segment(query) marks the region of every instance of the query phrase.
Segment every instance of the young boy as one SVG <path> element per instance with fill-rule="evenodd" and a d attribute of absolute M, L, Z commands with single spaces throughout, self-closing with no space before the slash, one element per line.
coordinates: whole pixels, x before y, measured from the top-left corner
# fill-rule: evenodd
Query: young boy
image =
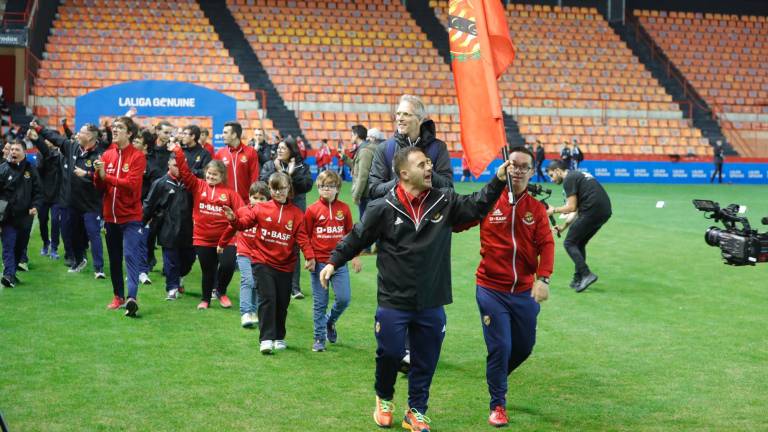
<path fill-rule="evenodd" d="M 241 274 L 240 291 L 240 300 L 241 326 L 245 328 L 252 328 L 259 322 L 257 312 L 259 298 L 251 263 L 252 250 L 256 247 L 255 240 L 258 228 L 254 227 L 243 231 L 238 232 L 236 241 L 237 243 L 237 263 Z M 255 206 L 262 202 L 267 202 L 270 198 L 269 188 L 267 184 L 261 180 L 252 184 L 249 190 L 249 199 L 250 203 L 249 207 Z"/>
<path fill-rule="evenodd" d="M 321 286 L 318 274 L 328 261 L 331 253 L 341 239 L 352 230 L 353 223 L 349 206 L 337 199 L 342 180 L 336 172 L 327 169 L 319 174 L 316 181 L 320 198 L 308 208 L 305 214 L 305 225 L 317 262 L 315 268 L 311 270 L 311 282 L 313 293 L 314 342 L 312 350 L 316 352 L 326 351 L 326 339 L 333 344 L 337 341 L 336 323 L 341 315 L 348 306 L 351 294 L 349 273 L 346 265 L 337 269 L 330 280 L 335 294 L 335 301 L 329 315 L 326 313 L 329 300 L 329 291 Z M 353 269 L 356 273 L 361 271 L 360 260 L 356 257 L 351 260 Z"/>

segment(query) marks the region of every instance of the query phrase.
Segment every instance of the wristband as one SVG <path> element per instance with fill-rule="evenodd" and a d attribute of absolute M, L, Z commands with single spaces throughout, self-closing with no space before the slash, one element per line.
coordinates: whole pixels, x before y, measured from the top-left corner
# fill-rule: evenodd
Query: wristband
<path fill-rule="evenodd" d="M 548 286 L 550 283 L 550 279 L 549 277 L 541 276 L 537 278 L 539 279 L 538 280 L 543 282 L 547 284 Z"/>

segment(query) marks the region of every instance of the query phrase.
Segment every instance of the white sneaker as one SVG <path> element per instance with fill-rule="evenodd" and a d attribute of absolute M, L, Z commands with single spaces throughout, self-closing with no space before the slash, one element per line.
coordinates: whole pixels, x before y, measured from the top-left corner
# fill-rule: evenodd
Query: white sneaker
<path fill-rule="evenodd" d="M 274 353 L 273 352 L 274 346 L 274 344 L 272 340 L 265 340 L 260 342 L 260 352 L 265 355 Z"/>
<path fill-rule="evenodd" d="M 86 267 L 87 263 L 87 259 L 83 259 L 80 263 L 75 266 L 71 267 L 68 271 L 70 273 L 78 273 L 84 269 Z"/>
<path fill-rule="evenodd" d="M 275 340 L 274 343 L 274 350 L 285 350 L 287 347 L 285 340 Z"/>
<path fill-rule="evenodd" d="M 104 273 L 102 272 L 95 272 L 94 277 L 96 279 L 105 279 L 106 277 Z"/>
<path fill-rule="evenodd" d="M 146 273 L 140 273 L 139 278 L 139 282 L 142 284 L 146 285 L 150 285 L 153 283 L 152 282 L 149 277 Z"/>
<path fill-rule="evenodd" d="M 259 322 L 258 316 L 257 313 L 254 312 L 250 313 L 251 319 L 251 320 L 254 324 L 258 324 Z"/>
<path fill-rule="evenodd" d="M 173 289 L 169 291 L 168 291 L 166 299 L 168 301 L 173 301 L 179 298 L 179 296 L 178 289 Z"/>
<path fill-rule="evenodd" d="M 241 326 L 244 328 L 252 328 L 254 325 L 251 314 L 250 313 L 246 313 L 241 315 Z"/>

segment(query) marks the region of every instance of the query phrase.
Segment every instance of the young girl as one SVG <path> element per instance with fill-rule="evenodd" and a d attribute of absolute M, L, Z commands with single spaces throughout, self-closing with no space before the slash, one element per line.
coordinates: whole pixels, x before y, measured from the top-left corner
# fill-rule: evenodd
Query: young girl
<path fill-rule="evenodd" d="M 257 308 L 259 299 L 252 268 L 251 259 L 256 243 L 257 228 L 254 227 L 247 230 L 238 232 L 236 241 L 237 245 L 237 264 L 241 274 L 240 291 L 240 300 L 241 326 L 245 328 L 251 328 L 259 322 L 257 314 Z M 249 191 L 249 199 L 250 203 L 249 207 L 253 207 L 259 203 L 267 202 L 270 198 L 268 185 L 265 182 L 259 181 L 251 185 Z M 224 237 L 228 237 L 231 233 L 225 232 Z M 234 231 L 231 225 L 228 229 Z"/>
<path fill-rule="evenodd" d="M 314 254 L 304 227 L 304 219 L 302 211 L 290 202 L 293 192 L 290 178 L 287 174 L 279 172 L 271 175 L 268 181 L 272 200 L 267 202 L 239 209 L 236 214 L 228 207 L 224 207 L 225 215 L 234 229 L 242 231 L 257 226 L 257 233 L 251 258 L 252 268 L 259 294 L 258 317 L 260 329 L 260 351 L 264 354 L 271 354 L 275 350 L 281 350 L 286 348 L 285 340 L 287 311 L 291 296 L 291 282 L 298 255 L 293 248 L 298 243 L 304 253 L 307 269 L 315 268 Z M 226 236 L 222 236 L 219 245 L 229 241 Z"/>
<path fill-rule="evenodd" d="M 202 301 L 197 305 L 198 310 L 209 309 L 212 293 L 216 282 L 221 308 L 231 308 L 231 302 L 225 293 L 234 273 L 236 249 L 233 240 L 217 248 L 218 241 L 229 225 L 222 208 L 239 208 L 243 206 L 242 200 L 238 194 L 224 185 L 227 173 L 226 167 L 221 161 L 213 160 L 205 167 L 205 180 L 199 179 L 189 169 L 184 153 L 178 144 L 170 143 L 168 147 L 174 153 L 180 176 L 182 181 L 193 197 L 193 243 L 199 260 L 202 273 Z"/>
<path fill-rule="evenodd" d="M 314 343 L 311 349 L 316 352 L 326 351 L 326 339 L 333 344 L 337 341 L 336 322 L 349 304 L 351 294 L 349 273 L 346 265 L 337 269 L 330 280 L 336 297 L 330 314 L 326 314 L 329 298 L 328 290 L 323 288 L 319 279 L 319 273 L 328 261 L 331 253 L 337 244 L 353 227 L 352 217 L 348 205 L 337 199 L 342 182 L 338 173 L 327 169 L 319 174 L 316 181 L 320 198 L 308 208 L 304 218 L 311 245 L 316 255 L 316 267 L 311 269 L 311 281 L 313 296 Z M 358 257 L 351 260 L 353 269 L 357 273 L 362 269 Z"/>
<path fill-rule="evenodd" d="M 288 137 L 277 144 L 275 159 L 265 163 L 260 173 L 260 179 L 267 182 L 272 173 L 277 172 L 282 172 L 288 174 L 291 182 L 293 195 L 291 202 L 303 212 L 306 210 L 306 198 L 305 194 L 311 190 L 312 186 L 312 180 L 309 166 L 305 164 L 296 141 L 292 137 Z M 304 296 L 300 288 L 300 280 L 301 270 L 298 259 L 293 274 L 292 287 L 292 298 L 298 300 L 303 299 Z"/>

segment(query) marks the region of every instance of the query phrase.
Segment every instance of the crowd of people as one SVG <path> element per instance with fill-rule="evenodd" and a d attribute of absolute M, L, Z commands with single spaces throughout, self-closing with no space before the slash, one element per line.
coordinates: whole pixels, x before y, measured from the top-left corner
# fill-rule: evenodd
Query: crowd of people
<path fill-rule="evenodd" d="M 312 351 L 321 352 L 338 339 L 337 325 L 351 301 L 350 271 L 361 272 L 359 255 L 376 247 L 378 305 L 375 318 L 376 356 L 374 421 L 384 428 L 393 424 L 395 382 L 405 360 L 408 365 L 408 406 L 401 424 L 412 431 L 429 431 L 428 397 L 446 331 L 445 305 L 452 302 L 450 261 L 452 233 L 480 225 L 481 260 L 476 273 L 476 293 L 482 331 L 488 350 L 486 370 L 490 404 L 489 424 L 506 426 L 507 376 L 524 362 L 533 350 L 540 303 L 548 298 L 554 259 L 553 228 L 559 232 L 568 226 L 550 227 L 548 216 L 553 213 L 579 215 L 568 219 L 571 229 L 565 245 L 577 268 L 572 285 L 581 292 L 598 278 L 586 266 L 585 244 L 610 217 L 610 203 L 597 181 L 559 160 L 547 166 L 553 181 L 565 183 L 566 205 L 549 209 L 527 193 L 528 183 L 543 161 L 528 147 L 514 147 L 488 184 L 474 194 L 460 195 L 453 190 L 453 173 L 446 144 L 437 137 L 435 125 L 418 97 L 403 95 L 395 113 L 395 133 L 387 139 L 380 131 L 354 125 L 347 150 L 323 145 L 317 153 L 319 173 L 314 183 L 306 159 L 306 147 L 300 139 L 272 137 L 260 128 L 246 144 L 240 123 L 226 122 L 221 133 L 225 146 L 215 151 L 206 143 L 209 132 L 193 124 L 178 129 L 166 121 L 142 130 L 130 115 L 116 118 L 106 129 L 87 123 L 74 134 L 65 127 L 65 134 L 32 121 L 25 136 L 40 152 L 37 168 L 27 161 L 22 141 L 7 144 L 0 170 L 0 216 L 4 267 L 1 285 L 14 288 L 19 282 L 16 271 L 29 271 L 27 249 L 34 217 L 38 215 L 43 246 L 40 255 L 57 261 L 60 244 L 69 273 L 87 269 L 89 249 L 95 279 L 110 277 L 113 293 L 106 307 L 134 318 L 139 314 L 139 287 L 152 283 L 149 274 L 156 264 L 155 249 L 160 246 L 166 299 L 173 302 L 185 293 L 184 279 L 198 261 L 201 273 L 201 299 L 196 309 L 207 310 L 216 300 L 223 309 L 233 307 L 227 293 L 236 269 L 240 272 L 240 325 L 245 328 L 259 327 L 259 352 L 268 355 L 287 348 L 286 318 L 291 299 L 301 299 L 299 253 L 304 256 L 312 287 L 314 329 Z M 338 199 L 344 173 L 327 161 L 330 155 L 352 170 L 352 201 L 359 209 L 360 220 L 355 224 L 349 205 Z M 307 206 L 306 194 L 316 186 L 319 199 Z M 107 257 L 103 257 L 102 232 L 105 238 Z M 329 288 L 333 290 L 334 302 L 330 304 Z"/>

